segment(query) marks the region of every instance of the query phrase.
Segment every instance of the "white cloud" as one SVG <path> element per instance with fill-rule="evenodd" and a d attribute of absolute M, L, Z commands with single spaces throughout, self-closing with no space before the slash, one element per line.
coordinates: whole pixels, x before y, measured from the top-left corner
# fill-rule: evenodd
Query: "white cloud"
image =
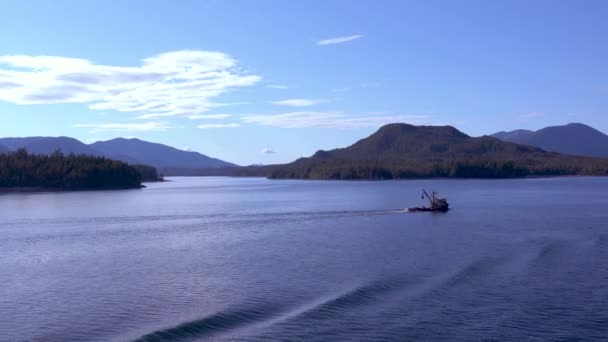
<path fill-rule="evenodd" d="M 546 114 L 539 112 L 528 112 L 530 113 L 521 114 L 519 117 L 523 119 L 532 119 L 540 117 L 542 117 Z"/>
<path fill-rule="evenodd" d="M 225 123 L 221 124 L 202 124 L 197 126 L 197 128 L 204 129 L 223 128 L 233 128 L 240 127 L 240 124 L 236 123 Z"/>
<path fill-rule="evenodd" d="M 186 116 L 188 119 L 193 120 L 212 120 L 223 119 L 228 118 L 233 116 L 230 114 L 196 114 L 194 115 L 190 115 Z"/>
<path fill-rule="evenodd" d="M 361 89 L 376 88 L 381 86 L 383 82 L 377 81 L 373 82 L 366 82 L 355 85 L 344 86 L 331 89 L 332 92 L 346 92 L 357 89 Z"/>
<path fill-rule="evenodd" d="M 99 132 L 114 131 L 121 132 L 144 131 L 166 131 L 166 130 L 174 127 L 165 122 L 143 122 L 141 123 L 113 123 L 91 124 L 79 124 L 73 125 L 73 127 L 82 128 L 90 128 L 92 132 Z"/>
<path fill-rule="evenodd" d="M 260 151 L 264 154 L 276 154 L 276 151 L 273 149 L 269 148 L 265 148 Z"/>
<path fill-rule="evenodd" d="M 330 90 L 333 92 L 346 92 L 351 90 L 353 88 L 350 86 L 346 86 L 344 87 L 334 88 Z"/>
<path fill-rule="evenodd" d="M 118 66 L 97 64 L 84 59 L 50 56 L 32 56 L 22 55 L 0 56 L 0 100 L 17 104 L 90 103 L 89 108 L 95 110 L 107 110 L 136 113 L 143 119 L 164 117 L 196 115 L 221 105 L 211 100 L 234 88 L 250 86 L 260 81 L 262 77 L 247 74 L 236 66 L 237 61 L 222 52 L 188 50 L 164 53 L 143 59 L 139 66 Z"/>
<path fill-rule="evenodd" d="M 380 87 L 382 83 L 377 81 L 375 82 L 367 82 L 359 84 L 359 87 L 364 89 L 369 88 L 373 88 Z"/>
<path fill-rule="evenodd" d="M 273 104 L 278 105 L 287 106 L 298 107 L 302 107 L 313 106 L 319 104 L 328 102 L 327 100 L 317 99 L 287 99 L 289 100 L 276 101 L 272 102 Z"/>
<path fill-rule="evenodd" d="M 268 88 L 275 89 L 279 89 L 283 90 L 290 89 L 290 87 L 286 85 L 285 85 L 274 84 L 270 85 L 265 86 Z"/>
<path fill-rule="evenodd" d="M 353 35 L 349 36 L 346 36 L 336 37 L 319 41 L 316 43 L 319 45 L 327 45 L 338 44 L 347 42 L 362 38 L 364 36 L 362 35 Z"/>
<path fill-rule="evenodd" d="M 312 127 L 319 128 L 336 128 L 343 129 L 348 128 L 377 127 L 385 124 L 399 122 L 405 122 L 413 124 L 421 124 L 427 122 L 428 117 L 421 115 L 397 115 L 371 116 L 349 115 L 342 112 L 331 111 L 327 112 L 310 112 L 303 111 L 299 112 L 294 112 L 270 115 L 249 115 L 242 118 L 243 122 L 275 127 L 290 128 L 308 128 Z"/>

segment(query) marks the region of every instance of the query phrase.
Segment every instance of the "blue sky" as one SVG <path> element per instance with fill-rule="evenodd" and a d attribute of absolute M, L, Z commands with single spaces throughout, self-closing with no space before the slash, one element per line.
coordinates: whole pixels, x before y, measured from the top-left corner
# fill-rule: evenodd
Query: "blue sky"
<path fill-rule="evenodd" d="M 0 114 L 4 119 L 0 129 L 0 136 L 65 135 L 89 142 L 121 136 L 135 137 L 197 151 L 239 164 L 286 162 L 322 149 L 347 146 L 389 122 L 407 122 L 415 124 L 452 125 L 473 136 L 520 128 L 534 129 L 571 122 L 584 122 L 608 133 L 608 3 L 604 1 L 196 1 L 147 1 L 12 1 L 4 2 L 0 17 Z"/>

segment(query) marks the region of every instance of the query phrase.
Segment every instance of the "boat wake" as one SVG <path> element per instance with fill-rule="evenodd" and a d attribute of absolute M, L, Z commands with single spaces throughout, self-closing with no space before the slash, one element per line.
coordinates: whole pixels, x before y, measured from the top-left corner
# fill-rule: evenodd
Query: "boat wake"
<path fill-rule="evenodd" d="M 271 303 L 248 303 L 238 308 L 228 309 L 197 320 L 183 323 L 176 326 L 155 331 L 145 335 L 135 340 L 139 342 L 179 341 L 187 341 L 197 339 L 232 330 L 261 321 L 269 319 L 285 309 L 284 307 Z"/>
<path fill-rule="evenodd" d="M 292 298 L 291 300 L 269 302 L 268 299 L 256 299 L 232 309 L 227 309 L 197 320 L 183 323 L 176 326 L 158 330 L 134 339 L 138 342 L 189 341 L 219 335 L 228 336 L 233 334 L 240 329 L 251 329 L 255 327 L 283 326 L 307 324 L 317 324 L 321 321 L 338 317 L 344 314 L 351 313 L 359 307 L 378 303 L 380 297 L 388 296 L 392 293 L 408 286 L 410 282 L 400 278 L 393 278 L 389 279 L 381 279 L 332 295 L 315 299 Z"/>
<path fill-rule="evenodd" d="M 131 223 L 135 224 L 145 222 L 178 221 L 182 220 L 187 221 L 216 221 L 267 220 L 322 218 L 333 218 L 357 216 L 374 216 L 396 214 L 408 212 L 408 209 L 393 209 L 391 210 L 355 210 L 313 211 L 275 212 L 240 212 L 236 211 L 199 215 L 194 214 L 174 215 L 158 215 L 136 216 L 110 217 L 78 218 L 69 218 L 27 219 L 23 219 L 4 222 L 7 227 L 13 226 L 20 227 L 25 224 L 30 225 L 74 225 L 83 224 L 90 225 L 92 224 Z"/>

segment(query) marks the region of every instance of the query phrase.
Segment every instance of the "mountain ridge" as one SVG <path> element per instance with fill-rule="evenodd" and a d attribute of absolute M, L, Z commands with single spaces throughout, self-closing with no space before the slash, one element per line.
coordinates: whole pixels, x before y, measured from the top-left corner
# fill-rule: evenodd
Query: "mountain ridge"
<path fill-rule="evenodd" d="M 64 136 L 51 137 L 41 136 L 36 136 L 32 137 L 16 137 L 0 138 L 0 144 L 4 146 L 11 151 L 15 151 L 21 148 L 27 149 L 29 153 L 36 154 L 51 154 L 58 150 L 65 154 L 73 153 L 78 155 L 98 155 L 98 151 L 76 139 Z"/>
<path fill-rule="evenodd" d="M 491 135 L 504 141 L 534 146 L 541 148 L 548 151 L 566 154 L 593 157 L 608 158 L 608 135 L 590 126 L 580 123 L 568 123 L 570 124 L 555 126 L 549 126 L 535 131 L 527 130 L 517 130 L 508 132 L 502 131 Z"/>
<path fill-rule="evenodd" d="M 56 151 L 60 151 L 65 154 L 100 156 L 126 162 L 133 165 L 142 164 L 153 166 L 161 172 L 166 169 L 171 169 L 174 175 L 179 175 L 181 169 L 227 167 L 233 167 L 237 165 L 196 152 L 180 150 L 176 148 L 158 143 L 150 142 L 138 139 L 117 138 L 106 141 L 100 141 L 90 144 L 86 144 L 76 139 L 62 136 L 56 137 L 38 137 L 0 138 L 0 152 L 14 151 L 23 148 L 32 154 L 50 155 Z"/>
<path fill-rule="evenodd" d="M 332 179 L 387 179 L 444 177 L 465 178 L 503 178 L 533 176 L 574 175 L 608 175 L 608 160 L 564 155 L 552 152 L 548 152 L 536 147 L 505 142 L 491 136 L 471 137 L 451 126 L 415 126 L 401 123 L 385 125 L 371 135 L 356 142 L 348 147 L 325 151 L 318 151 L 310 157 L 299 159 L 291 163 L 271 166 L 265 168 L 266 175 L 271 178 Z"/>
<path fill-rule="evenodd" d="M 272 165 L 243 167 L 195 152 L 181 150 L 170 146 L 134 138 L 119 138 L 87 144 L 69 137 L 0 138 L 0 153 L 3 149 L 13 151 L 23 147 L 33 154 L 50 154 L 60 149 L 64 154 L 79 154 L 99 156 L 126 162 L 132 165 L 142 164 L 152 166 L 168 176 L 209 175 L 266 176 L 270 178 L 368 179 L 412 178 L 421 177 L 514 177 L 544 175 L 587 175 L 604 174 L 605 161 L 595 158 L 575 156 L 581 151 L 564 150 L 564 146 L 556 152 L 543 148 L 531 138 L 539 134 L 552 136 L 565 130 L 586 135 L 575 140 L 571 137 L 558 139 L 565 147 L 578 146 L 579 140 L 594 145 L 601 157 L 604 148 L 608 148 L 608 136 L 590 126 L 574 123 L 562 126 L 551 126 L 537 131 L 523 130 L 496 133 L 490 136 L 472 137 L 451 126 L 416 126 L 403 123 L 395 123 L 380 127 L 376 132 L 346 147 L 329 150 L 319 150 L 309 157 L 302 157 L 290 163 Z M 524 141 L 517 144 L 508 140 Z"/>
<path fill-rule="evenodd" d="M 215 158 L 209 157 L 198 152 L 181 150 L 164 144 L 150 142 L 134 138 L 129 139 L 125 138 L 117 138 L 105 141 L 99 141 L 89 145 L 108 156 L 122 160 L 126 157 L 139 161 L 143 161 L 162 170 L 167 169 L 213 168 L 227 166 L 235 166 L 237 165 Z"/>

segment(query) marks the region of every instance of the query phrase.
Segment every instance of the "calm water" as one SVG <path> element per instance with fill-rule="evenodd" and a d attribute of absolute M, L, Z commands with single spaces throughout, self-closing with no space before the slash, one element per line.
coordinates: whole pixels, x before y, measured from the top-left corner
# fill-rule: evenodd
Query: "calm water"
<path fill-rule="evenodd" d="M 471 180 L 356 182 L 272 181 L 262 179 L 176 178 L 171 182 L 150 185 L 147 189 L 128 191 L 0 195 L 0 341 L 174 341 L 219 340 L 257 341 L 404 340 L 605 340 L 608 336 L 608 178 L 568 178 L 488 181 Z M 446 214 L 397 212 L 405 207 L 423 204 L 418 196 L 421 188 L 433 186 L 447 195 L 454 209 Z"/>

